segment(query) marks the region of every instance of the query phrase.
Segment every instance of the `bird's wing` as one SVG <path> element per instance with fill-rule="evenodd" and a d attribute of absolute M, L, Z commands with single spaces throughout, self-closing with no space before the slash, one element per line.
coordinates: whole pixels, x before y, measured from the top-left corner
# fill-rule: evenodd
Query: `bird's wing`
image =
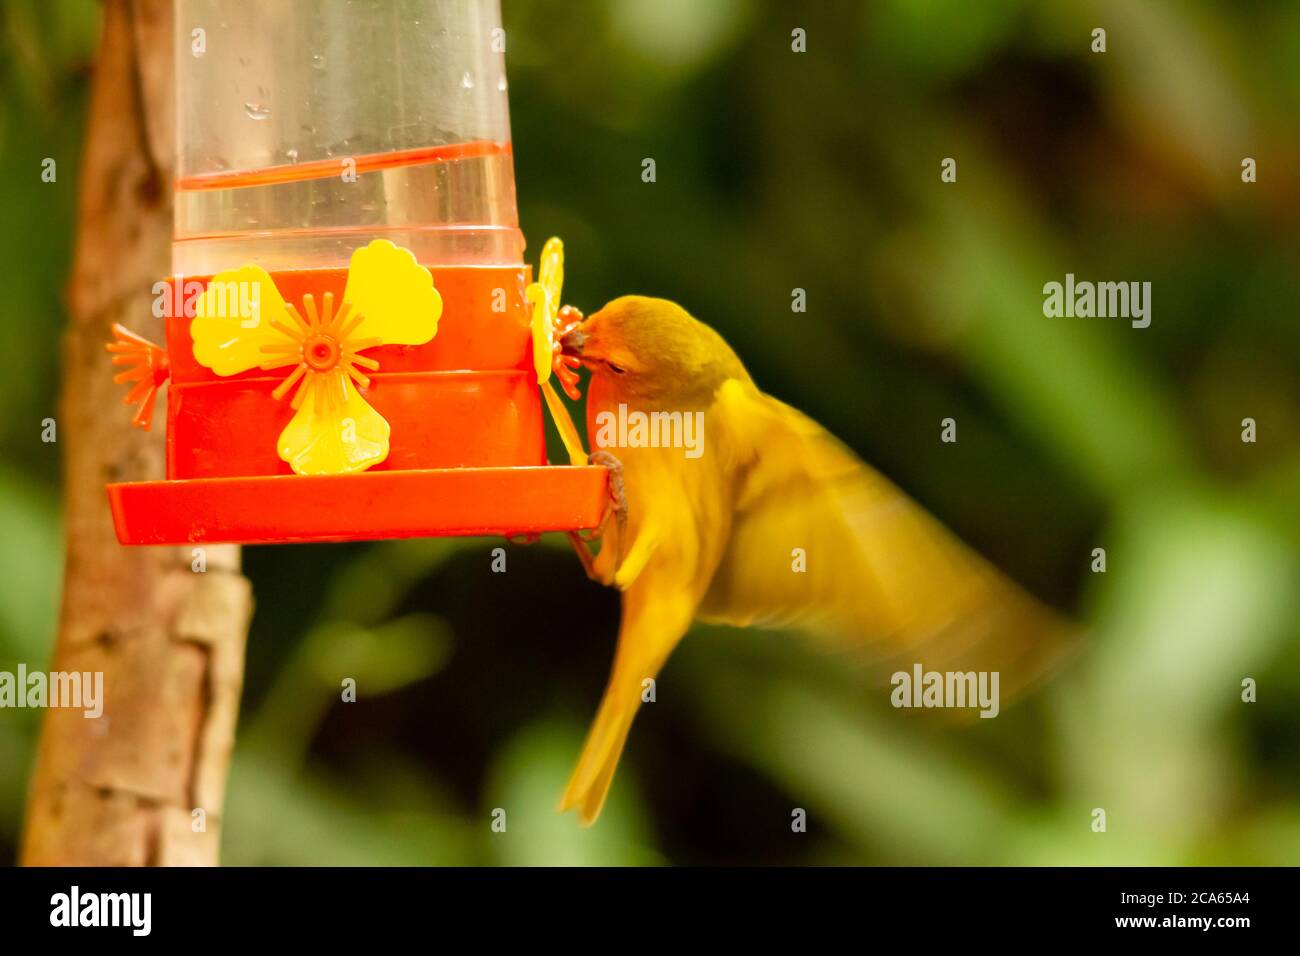
<path fill-rule="evenodd" d="M 726 452 L 735 462 L 737 509 L 731 540 L 699 613 L 704 620 L 740 625 L 787 627 L 835 637 L 851 645 L 870 646 L 882 655 L 940 671 L 999 670 L 1004 692 L 1038 675 L 1074 641 L 1073 629 L 963 544 L 921 508 L 808 417 L 747 384 L 732 379 L 720 389 L 711 414 L 720 416 L 713 433 L 725 435 Z"/>

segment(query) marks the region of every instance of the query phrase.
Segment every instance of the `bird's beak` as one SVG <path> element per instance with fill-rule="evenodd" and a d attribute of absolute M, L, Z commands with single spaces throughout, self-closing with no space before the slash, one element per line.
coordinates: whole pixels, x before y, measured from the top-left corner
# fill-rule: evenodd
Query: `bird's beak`
<path fill-rule="evenodd" d="M 565 352 L 580 357 L 586 340 L 586 336 L 581 327 L 576 327 L 562 337 L 561 342 L 562 347 Z"/>

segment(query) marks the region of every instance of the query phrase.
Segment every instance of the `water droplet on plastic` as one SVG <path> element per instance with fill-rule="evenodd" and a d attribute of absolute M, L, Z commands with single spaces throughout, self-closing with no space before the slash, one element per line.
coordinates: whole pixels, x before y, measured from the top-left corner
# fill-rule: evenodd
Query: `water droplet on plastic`
<path fill-rule="evenodd" d="M 286 156 L 291 163 L 297 163 L 300 154 L 296 148 L 291 148 L 286 151 Z"/>
<path fill-rule="evenodd" d="M 467 70 L 463 75 L 461 82 L 461 87 L 466 90 L 474 88 L 474 82 L 469 72 Z"/>
<path fill-rule="evenodd" d="M 319 70 L 325 68 L 326 60 L 322 54 L 314 53 L 311 57 L 311 64 L 314 68 Z"/>
<path fill-rule="evenodd" d="M 256 103 L 248 102 L 244 104 L 245 111 L 249 118 L 260 121 L 269 117 L 271 113 L 270 108 Z"/>

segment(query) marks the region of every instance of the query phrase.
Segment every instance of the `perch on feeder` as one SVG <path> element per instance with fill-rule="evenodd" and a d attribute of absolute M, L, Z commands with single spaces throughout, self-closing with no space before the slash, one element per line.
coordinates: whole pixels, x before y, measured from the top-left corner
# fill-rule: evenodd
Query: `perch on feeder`
<path fill-rule="evenodd" d="M 558 338 L 582 316 L 560 303 L 564 250 L 557 239 L 545 244 L 536 282 L 530 282 L 516 210 L 498 1 L 320 4 L 310 1 L 176 0 L 177 152 L 173 277 L 157 284 L 155 313 L 165 324 L 165 349 L 119 326 L 110 346 L 138 426 L 149 428 L 157 391 L 168 386 L 166 479 L 107 486 L 118 538 L 124 544 L 315 541 L 468 534 L 522 534 L 598 527 L 607 503 L 607 470 L 587 465 L 580 438 L 551 382 L 552 373 L 575 398 L 575 361 L 559 351 Z M 546 465 L 542 395 L 564 441 L 570 465 Z"/>

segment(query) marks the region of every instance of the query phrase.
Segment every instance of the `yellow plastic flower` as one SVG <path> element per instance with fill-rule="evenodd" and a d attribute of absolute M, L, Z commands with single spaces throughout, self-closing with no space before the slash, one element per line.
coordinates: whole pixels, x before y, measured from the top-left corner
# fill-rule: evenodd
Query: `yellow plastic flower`
<path fill-rule="evenodd" d="M 553 333 L 556 318 L 561 305 L 560 300 L 564 274 L 563 255 L 563 242 L 557 237 L 552 237 L 545 243 L 539 260 L 538 280 L 526 286 L 525 298 L 533 307 L 531 326 L 535 367 L 539 385 L 546 384 L 553 370 L 553 355 L 556 350 Z"/>
<path fill-rule="evenodd" d="M 359 390 L 368 388 L 371 380 L 361 369 L 375 371 L 380 363 L 360 352 L 386 344 L 421 345 L 435 336 L 443 304 L 428 269 L 419 265 L 411 252 L 386 240 L 377 240 L 353 252 L 342 302 L 335 311 L 333 293 L 325 293 L 320 311 L 312 294 L 302 296 L 306 317 L 283 299 L 270 276 L 259 266 L 249 265 L 215 275 L 199 301 L 191 329 L 194 359 L 220 376 L 230 376 L 257 367 L 268 369 L 296 366 L 272 394 L 282 400 L 292 389 L 291 406 L 297 413 L 278 438 L 278 453 L 297 474 L 338 474 L 362 471 L 383 461 L 388 455 L 390 428 L 386 420 L 367 403 Z"/>
<path fill-rule="evenodd" d="M 525 300 L 533 305 L 531 324 L 534 366 L 542 393 L 572 464 L 581 465 L 588 461 L 580 437 L 565 406 L 550 383 L 552 372 L 558 378 L 565 393 L 575 400 L 581 397 L 577 387 L 577 370 L 581 359 L 563 352 L 562 342 L 563 336 L 579 325 L 583 318 L 582 313 L 573 307 L 561 305 L 564 265 L 563 244 L 559 238 L 553 236 L 544 245 L 538 266 L 538 281 L 529 284 L 525 290 Z"/>

